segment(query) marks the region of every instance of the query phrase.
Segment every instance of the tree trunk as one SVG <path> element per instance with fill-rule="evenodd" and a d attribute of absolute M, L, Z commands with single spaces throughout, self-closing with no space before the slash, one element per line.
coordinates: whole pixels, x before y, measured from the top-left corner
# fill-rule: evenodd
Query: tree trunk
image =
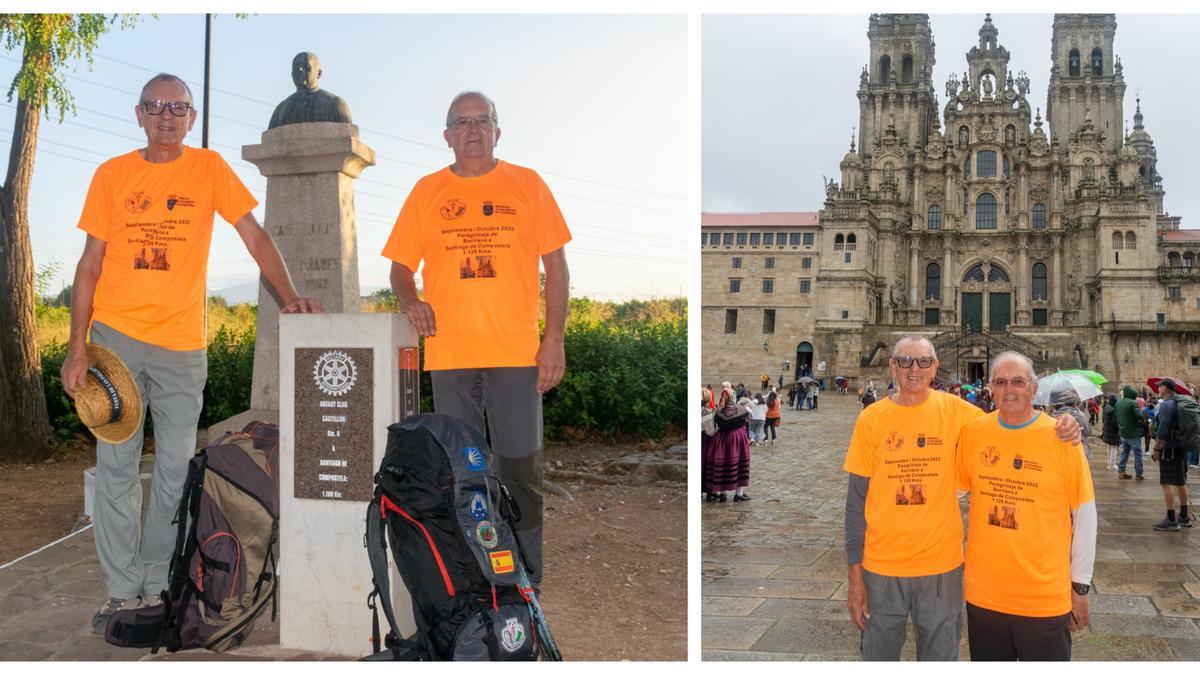
<path fill-rule="evenodd" d="M 18 99 L 6 184 L 0 189 L 0 459 L 39 457 L 48 453 L 53 434 L 48 419 L 38 344 L 35 308 L 34 269 L 29 231 L 28 198 L 34 162 L 41 107 L 40 103 Z"/>

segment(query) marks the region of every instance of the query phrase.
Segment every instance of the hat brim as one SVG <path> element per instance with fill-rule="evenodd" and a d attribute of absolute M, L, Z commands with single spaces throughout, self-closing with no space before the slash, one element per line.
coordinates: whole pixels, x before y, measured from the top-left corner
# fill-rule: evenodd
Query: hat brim
<path fill-rule="evenodd" d="M 130 440 L 142 428 L 143 416 L 143 405 L 136 382 L 128 368 L 116 353 L 101 345 L 89 343 L 87 349 L 89 367 L 95 367 L 105 374 L 116 389 L 121 401 L 121 411 L 117 420 L 98 426 L 88 427 L 96 438 L 109 444 L 118 445 Z"/>

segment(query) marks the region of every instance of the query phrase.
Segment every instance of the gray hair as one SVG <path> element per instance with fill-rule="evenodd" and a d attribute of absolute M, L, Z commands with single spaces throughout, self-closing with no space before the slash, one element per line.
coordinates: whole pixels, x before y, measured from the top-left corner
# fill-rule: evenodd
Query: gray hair
<path fill-rule="evenodd" d="M 936 350 L 930 339 L 922 335 L 910 334 L 899 339 L 895 344 L 892 353 L 892 358 L 898 357 L 902 344 L 913 342 L 918 343 L 923 343 L 927 345 L 933 358 L 937 360 Z"/>
<path fill-rule="evenodd" d="M 1019 352 L 1009 350 L 1001 353 L 995 357 L 992 361 L 989 372 L 994 372 L 997 366 L 1003 361 L 1012 360 L 1016 360 L 1022 363 L 1025 367 L 1031 382 L 1035 382 L 1037 378 L 1034 366 L 1034 362 L 1027 356 Z"/>
<path fill-rule="evenodd" d="M 139 102 L 144 101 L 147 89 L 156 82 L 177 82 L 181 84 L 187 92 L 190 101 L 194 104 L 194 98 L 191 90 L 187 83 L 181 78 L 172 74 L 161 72 L 150 79 L 143 87 L 139 96 Z"/>
<path fill-rule="evenodd" d="M 498 117 L 495 104 L 491 99 L 480 91 L 469 90 L 462 92 L 455 96 L 451 102 L 446 115 L 446 128 L 450 129 L 452 122 L 452 112 L 455 105 L 465 98 L 469 98 L 474 97 L 482 100 L 488 104 L 490 117 L 493 123 L 498 125 Z"/>

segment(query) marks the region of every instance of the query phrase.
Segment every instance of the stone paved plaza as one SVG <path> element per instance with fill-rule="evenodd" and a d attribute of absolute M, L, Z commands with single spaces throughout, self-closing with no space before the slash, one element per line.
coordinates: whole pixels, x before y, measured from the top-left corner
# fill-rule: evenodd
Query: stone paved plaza
<path fill-rule="evenodd" d="M 702 658 L 706 660 L 856 660 L 860 635 L 845 609 L 846 567 L 842 538 L 846 478 L 841 466 L 859 406 L 853 395 L 825 394 L 817 411 L 783 411 L 781 438 L 773 447 L 752 447 L 751 502 L 704 503 L 702 510 Z M 1150 525 L 1165 515 L 1157 466 L 1146 457 L 1146 481 L 1122 481 L 1105 468 L 1104 446 L 1096 438 L 1092 469 L 1100 521 L 1091 606 L 1092 627 L 1074 635 L 1074 660 L 1200 660 L 1200 528 L 1172 533 L 1153 532 Z M 903 658 L 916 658 L 911 627 Z M 967 660 L 965 620 L 960 657 Z"/>

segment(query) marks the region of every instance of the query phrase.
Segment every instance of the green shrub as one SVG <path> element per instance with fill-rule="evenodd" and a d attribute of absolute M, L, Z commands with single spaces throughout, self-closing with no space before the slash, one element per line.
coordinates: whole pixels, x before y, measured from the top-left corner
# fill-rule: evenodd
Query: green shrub
<path fill-rule="evenodd" d="M 201 416 L 201 426 L 208 426 L 250 409 L 255 341 L 255 330 L 253 325 L 238 330 L 222 324 L 211 338 L 207 347 L 208 367 L 208 377 L 204 392 L 204 401 Z"/>
<path fill-rule="evenodd" d="M 49 420 L 57 439 L 61 441 L 69 440 L 86 431 L 75 411 L 74 404 L 63 388 L 61 378 L 61 369 L 67 353 L 67 343 L 54 341 L 40 346 L 40 352 L 44 390 Z"/>

